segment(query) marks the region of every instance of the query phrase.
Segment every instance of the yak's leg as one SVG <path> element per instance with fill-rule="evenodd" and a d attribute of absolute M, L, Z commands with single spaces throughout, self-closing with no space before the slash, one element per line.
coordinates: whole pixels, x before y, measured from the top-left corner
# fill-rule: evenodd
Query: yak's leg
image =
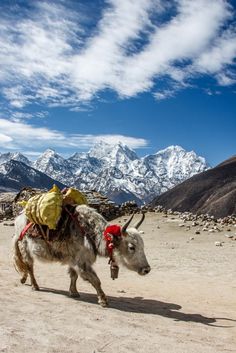
<path fill-rule="evenodd" d="M 14 258 L 16 267 L 18 268 L 19 272 L 23 273 L 23 275 L 21 279 L 21 283 L 24 284 L 26 281 L 28 274 L 30 275 L 31 283 L 32 288 L 35 290 L 39 290 L 39 287 L 35 279 L 33 271 L 33 259 L 29 252 L 27 248 L 27 243 L 24 242 L 19 248 L 18 244 L 19 243 L 15 244 L 15 253 Z"/>
<path fill-rule="evenodd" d="M 71 267 L 70 266 L 68 271 L 70 276 L 71 282 L 70 281 L 70 286 L 69 290 L 70 296 L 74 297 L 78 297 L 80 296 L 78 290 L 77 292 L 76 283 L 78 276 L 77 272 Z"/>
<path fill-rule="evenodd" d="M 23 285 L 25 282 L 26 282 L 28 274 L 28 272 L 25 272 L 22 277 L 20 281 Z"/>
<path fill-rule="evenodd" d="M 18 240 L 16 240 L 14 244 L 14 254 L 13 258 L 16 271 L 22 275 L 20 282 L 23 284 L 26 282 L 28 274 L 28 268 L 23 258 L 22 253 L 22 251 L 25 255 L 25 249 L 21 247 L 19 247 Z"/>
<path fill-rule="evenodd" d="M 33 266 L 34 262 L 33 259 L 28 251 L 26 247 L 22 249 L 22 254 L 23 260 L 26 266 L 27 272 L 25 272 L 21 280 L 21 281 L 23 284 L 25 279 L 26 281 L 27 273 L 28 273 L 30 277 L 32 289 L 35 290 L 39 290 L 39 287 L 34 276 Z M 23 279 L 23 283 L 22 281 Z"/>
<path fill-rule="evenodd" d="M 33 265 L 34 264 L 27 264 L 28 270 L 29 276 L 30 274 L 31 285 L 33 290 L 37 290 L 38 292 L 39 288 L 39 287 L 34 276 Z"/>
<path fill-rule="evenodd" d="M 81 277 L 85 280 L 88 280 L 96 290 L 97 292 L 98 298 L 98 302 L 101 306 L 105 307 L 109 304 L 108 303 L 106 296 L 101 287 L 101 283 L 97 275 L 90 265 L 85 265 L 81 267 L 79 267 L 79 273 Z"/>

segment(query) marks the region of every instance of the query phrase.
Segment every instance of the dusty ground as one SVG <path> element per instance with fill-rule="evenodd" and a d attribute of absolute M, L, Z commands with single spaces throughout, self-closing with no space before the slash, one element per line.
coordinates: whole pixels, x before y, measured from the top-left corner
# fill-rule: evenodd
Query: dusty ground
<path fill-rule="evenodd" d="M 1 285 L 0 298 L 0 352 L 23 353 L 34 352 L 38 353 L 69 352 L 77 353 L 122 352 L 138 352 L 215 353 L 236 352 L 236 242 L 223 236 L 227 231 L 211 234 L 205 232 L 199 235 L 194 234 L 195 228 L 188 231 L 178 226 L 180 221 L 171 217 L 165 218 L 160 214 L 149 214 L 142 227 L 147 257 L 153 269 L 148 276 L 142 277 L 121 267 L 119 280 L 111 281 L 106 259 L 99 259 L 96 268 L 103 284 L 103 288 L 109 299 L 110 307 L 104 309 L 97 304 L 94 290 L 87 282 L 79 281 L 80 299 L 71 299 L 67 292 L 69 281 L 66 268 L 56 264 L 44 264 L 36 263 L 35 270 L 36 278 L 41 288 L 41 292 L 33 292 L 29 285 L 21 285 L 11 262 L 11 237 L 14 230 L 13 227 L 0 225 L 0 281 Z M 214 241 L 224 241 L 223 246 L 217 248 Z M 231 226 L 231 233 L 235 234 L 236 228 Z"/>

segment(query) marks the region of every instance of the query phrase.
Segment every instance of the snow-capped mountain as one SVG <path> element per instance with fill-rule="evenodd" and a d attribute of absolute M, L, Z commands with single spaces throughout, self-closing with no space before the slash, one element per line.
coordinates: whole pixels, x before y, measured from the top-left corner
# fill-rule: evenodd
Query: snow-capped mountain
<path fill-rule="evenodd" d="M 154 154 L 139 158 L 135 152 L 122 143 L 112 145 L 102 142 L 98 142 L 88 153 L 76 153 L 68 159 L 65 159 L 52 150 L 48 150 L 43 153 L 33 165 L 34 168 L 65 184 L 76 187 L 82 190 L 94 189 L 106 195 L 113 200 L 119 203 L 131 199 L 135 199 L 138 203 L 148 202 L 154 197 L 164 192 L 192 176 L 209 168 L 204 158 L 197 156 L 195 152 L 188 152 L 179 146 L 171 146 Z"/>
<path fill-rule="evenodd" d="M 24 187 L 29 187 L 46 189 L 50 189 L 55 182 L 60 189 L 66 186 L 61 183 L 56 181 L 45 174 L 29 166 L 22 162 L 14 160 L 10 160 L 0 165 L 0 192 L 13 191 L 19 190 Z"/>
<path fill-rule="evenodd" d="M 32 164 L 32 167 L 59 181 L 63 183 L 66 181 L 66 184 L 70 185 L 74 183 L 73 169 L 72 168 L 70 162 L 69 162 L 58 154 L 53 150 L 49 149 L 48 149 Z"/>
<path fill-rule="evenodd" d="M 108 144 L 101 141 L 99 143 L 95 144 L 93 148 L 88 152 L 88 156 L 92 158 L 95 158 L 103 161 L 111 166 L 114 166 L 121 169 L 125 166 L 131 161 L 138 159 L 138 157 L 134 151 L 128 148 L 128 146 L 122 143 L 119 143 L 115 145 Z"/>
<path fill-rule="evenodd" d="M 7 162 L 11 160 L 15 160 L 21 162 L 22 162 L 28 165 L 31 165 L 31 161 L 26 157 L 22 154 L 18 152 L 8 152 L 6 153 L 0 154 L 0 165 Z"/>

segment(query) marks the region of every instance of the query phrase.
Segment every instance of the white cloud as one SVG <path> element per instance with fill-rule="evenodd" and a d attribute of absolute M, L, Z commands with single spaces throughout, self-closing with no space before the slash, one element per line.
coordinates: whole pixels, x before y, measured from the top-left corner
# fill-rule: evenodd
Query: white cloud
<path fill-rule="evenodd" d="M 233 63 L 233 60 L 236 56 L 236 32 L 231 28 L 222 33 L 224 34 L 215 40 L 213 44 L 208 50 L 204 51 L 194 63 L 196 69 L 200 72 L 211 74 L 224 75 L 224 71 L 222 72 L 225 66 Z"/>
<path fill-rule="evenodd" d="M 44 119 L 44 118 L 48 116 L 48 112 L 46 111 L 39 111 L 34 113 L 30 113 L 21 111 L 10 110 L 9 112 L 8 110 L 8 114 L 10 118 L 10 120 L 17 122 L 19 122 L 27 120 L 34 118 Z"/>
<path fill-rule="evenodd" d="M 24 94 L 23 89 L 23 87 L 19 85 L 16 85 L 16 86 L 5 88 L 3 89 L 3 93 L 5 97 L 9 100 L 10 104 L 13 108 L 22 108 L 29 103 L 29 99 L 28 95 Z"/>
<path fill-rule="evenodd" d="M 217 79 L 220 85 L 223 86 L 227 86 L 232 85 L 236 83 L 236 75 L 232 75 L 234 74 L 230 72 L 225 72 L 227 73 L 221 73 L 217 74 Z"/>
<path fill-rule="evenodd" d="M 212 90 L 208 88 L 203 90 L 205 91 L 205 93 L 210 96 L 217 95 L 221 95 L 221 91 L 216 90 Z"/>
<path fill-rule="evenodd" d="M 57 148 L 72 149 L 74 150 L 87 149 L 94 145 L 96 142 L 103 141 L 112 144 L 123 142 L 131 148 L 139 148 L 147 146 L 148 142 L 142 138 L 112 134 L 91 135 L 75 134 L 68 134 L 58 131 L 40 127 L 36 127 L 26 123 L 10 121 L 6 119 L 0 119 L 0 130 L 5 132 L 4 134 L 0 134 L 0 146 L 6 150 L 30 150 L 26 154 L 38 153 L 37 150 L 46 148 L 44 146 L 49 146 Z"/>
<path fill-rule="evenodd" d="M 175 95 L 174 91 L 168 90 L 164 90 L 160 92 L 156 92 L 153 94 L 157 101 L 158 100 L 162 100 L 173 97 Z"/>
<path fill-rule="evenodd" d="M 0 146 L 3 146 L 4 147 L 6 143 L 8 143 L 12 141 L 12 138 L 9 136 L 5 134 L 0 133 Z"/>
<path fill-rule="evenodd" d="M 148 44 L 141 52 L 126 58 L 123 72 L 118 89 L 126 95 L 129 96 L 133 95 L 144 90 L 148 90 L 153 86 L 154 78 L 160 77 L 167 75 L 177 80 L 181 81 L 190 74 L 194 74 L 194 69 L 190 72 L 186 72 L 186 66 L 183 61 L 194 62 L 209 46 L 214 37 L 218 35 L 220 28 L 230 15 L 228 8 L 225 2 L 218 0 L 213 1 L 201 0 L 196 1 L 180 0 L 177 15 L 170 21 L 155 30 Z M 178 69 L 179 78 L 176 74 L 175 66 L 179 62 L 183 67 Z"/>
<path fill-rule="evenodd" d="M 113 0 L 109 2 L 113 7 L 105 11 L 103 17 L 98 25 L 98 33 L 90 39 L 84 50 L 73 58 L 72 63 L 72 81 L 79 92 L 80 97 L 85 100 L 90 99 L 97 91 L 108 87 L 116 90 L 116 82 L 120 80 L 120 76 L 123 70 L 123 66 L 126 55 L 126 51 L 132 44 L 132 40 L 138 39 L 143 31 L 149 23 L 148 13 L 152 9 L 154 4 L 158 5 L 158 1 L 144 0 L 135 1 L 131 0 L 121 0 L 117 1 Z"/>
<path fill-rule="evenodd" d="M 4 135 L 8 136 L 11 139 L 8 141 L 11 141 L 8 146 L 10 148 L 14 148 L 17 146 L 21 146 L 28 145 L 29 143 L 37 145 L 44 144 L 47 140 L 47 142 L 52 141 L 60 141 L 64 139 L 64 137 L 62 133 L 44 128 L 38 127 L 36 128 L 31 125 L 20 122 L 11 121 L 4 119 L 0 119 L 0 130 L 4 131 Z M 4 147 L 7 148 L 6 144 Z"/>
<path fill-rule="evenodd" d="M 174 0 L 168 3 L 163 0 L 107 0 L 100 19 L 95 29 L 85 25 L 83 13 L 74 11 L 68 2 L 35 1 L 23 18 L 9 13 L 8 16 L 0 15 L 0 80 L 3 95 L 10 103 L 13 108 L 21 108 L 33 102 L 41 102 L 52 106 L 62 105 L 77 109 L 84 103 L 96 97 L 102 90 L 109 88 L 122 97 L 131 97 L 145 91 L 158 91 L 158 78 L 168 77 L 184 86 L 185 79 L 197 77 L 201 74 L 211 75 L 217 79 L 219 84 L 228 85 L 234 83 L 230 66 L 236 55 L 236 32 L 229 24 L 235 14 L 226 0 Z M 168 11 L 173 10 L 173 15 L 162 23 L 162 14 L 167 8 Z M 152 21 L 156 16 L 158 20 Z"/>

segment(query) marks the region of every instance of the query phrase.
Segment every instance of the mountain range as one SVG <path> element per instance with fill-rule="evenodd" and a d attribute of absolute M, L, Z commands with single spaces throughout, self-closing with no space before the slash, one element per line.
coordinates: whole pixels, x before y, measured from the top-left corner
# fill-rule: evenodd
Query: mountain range
<path fill-rule="evenodd" d="M 28 186 L 29 187 L 45 189 L 50 189 L 55 182 L 61 190 L 66 186 L 61 183 L 56 181 L 45 174 L 41 172 L 36 170 L 22 162 L 15 160 L 9 160 L 9 161 L 0 165 L 0 192 L 18 191 L 24 187 Z"/>
<path fill-rule="evenodd" d="M 236 156 L 234 156 L 213 168 L 192 177 L 159 196 L 154 199 L 151 204 L 152 206 L 161 205 L 167 209 L 172 208 L 170 209 L 182 212 L 186 211 L 198 214 L 205 214 L 207 213 L 217 218 L 221 218 L 229 215 L 236 214 Z"/>
<path fill-rule="evenodd" d="M 178 146 L 170 146 L 154 154 L 148 155 L 144 157 L 140 157 L 132 150 L 122 143 L 112 145 L 102 142 L 98 142 L 89 152 L 76 153 L 67 159 L 62 157 L 52 149 L 47 149 L 36 161 L 32 162 L 20 153 L 6 153 L 0 154 L 0 191 L 3 179 L 4 181 L 4 187 L 7 188 L 7 179 L 9 176 L 9 188 L 16 189 L 23 184 L 28 185 L 30 178 L 31 182 L 30 186 L 41 187 L 40 182 L 42 174 L 50 178 L 50 182 L 56 181 L 64 185 L 74 186 L 81 190 L 95 190 L 105 195 L 115 202 L 120 203 L 130 200 L 134 200 L 139 204 L 150 202 L 154 197 L 163 193 L 196 174 L 200 173 L 206 170 L 210 167 L 204 158 L 196 155 L 193 151 L 189 152 Z M 11 183 L 12 175 L 8 173 L 12 168 L 12 164 L 17 165 L 19 175 L 23 177 L 22 181 L 17 184 Z M 41 172 L 40 177 L 37 173 Z"/>

